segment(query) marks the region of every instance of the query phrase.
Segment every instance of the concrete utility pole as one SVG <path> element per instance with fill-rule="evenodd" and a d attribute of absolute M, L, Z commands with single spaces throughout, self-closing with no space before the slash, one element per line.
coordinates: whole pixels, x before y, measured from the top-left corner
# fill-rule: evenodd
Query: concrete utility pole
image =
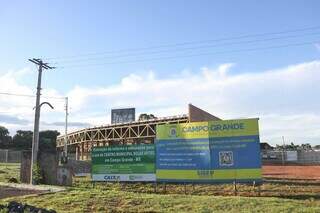
<path fill-rule="evenodd" d="M 283 135 L 282 137 L 283 143 L 282 156 L 282 165 L 284 165 L 285 159 L 285 140 Z"/>
<path fill-rule="evenodd" d="M 65 114 L 66 112 L 65 117 L 65 138 L 64 151 L 64 155 L 67 159 L 67 138 L 68 122 L 68 114 L 69 116 L 68 111 L 68 97 L 65 97 Z"/>
<path fill-rule="evenodd" d="M 39 126 L 40 114 L 40 110 L 41 104 L 40 106 L 41 86 L 42 70 L 45 69 L 54 69 L 54 67 L 51 67 L 46 64 L 48 63 L 43 63 L 42 59 L 38 59 L 32 58 L 34 59 L 29 59 L 29 61 L 39 66 L 38 71 L 38 78 L 37 87 L 36 100 L 35 113 L 34 128 L 32 146 L 32 153 L 30 177 L 30 184 L 34 184 L 33 177 L 33 167 L 38 164 L 37 163 L 38 154 L 39 140 Z"/>

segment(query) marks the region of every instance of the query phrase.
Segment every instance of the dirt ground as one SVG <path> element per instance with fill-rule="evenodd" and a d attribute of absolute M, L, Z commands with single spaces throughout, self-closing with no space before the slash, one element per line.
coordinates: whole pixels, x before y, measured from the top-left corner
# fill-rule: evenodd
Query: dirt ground
<path fill-rule="evenodd" d="M 4 186 L 0 186 L 0 199 L 9 197 L 18 196 L 33 194 L 36 194 L 42 192 L 44 191 L 33 190 L 21 189 L 20 189 L 9 187 Z"/>
<path fill-rule="evenodd" d="M 263 177 L 268 178 L 273 178 L 300 179 L 320 180 L 320 165 L 312 166 L 289 165 L 285 166 L 279 165 L 263 165 L 262 169 Z"/>

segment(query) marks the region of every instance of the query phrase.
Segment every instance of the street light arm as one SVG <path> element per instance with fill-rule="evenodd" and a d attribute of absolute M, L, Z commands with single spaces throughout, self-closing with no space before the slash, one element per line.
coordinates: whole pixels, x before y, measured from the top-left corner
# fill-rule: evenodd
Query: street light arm
<path fill-rule="evenodd" d="M 55 108 L 48 102 L 42 102 L 39 106 L 39 108 L 41 108 L 43 104 L 47 104 L 48 105 L 53 109 Z M 36 107 L 32 108 L 35 109 L 35 108 Z"/>
<path fill-rule="evenodd" d="M 38 106 L 40 107 L 44 104 L 46 104 L 50 106 L 52 110 L 53 109 L 55 108 L 48 102 L 43 102 Z"/>

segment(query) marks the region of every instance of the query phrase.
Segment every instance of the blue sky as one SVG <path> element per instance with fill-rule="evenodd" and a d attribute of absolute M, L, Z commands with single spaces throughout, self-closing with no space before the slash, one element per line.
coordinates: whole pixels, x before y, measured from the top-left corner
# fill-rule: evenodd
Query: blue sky
<path fill-rule="evenodd" d="M 0 24 L 1 28 L 0 39 L 0 78 L 5 82 L 12 80 L 12 85 L 16 85 L 16 89 L 0 85 L 0 92 L 33 93 L 36 82 L 36 68 L 26 60 L 31 57 L 52 58 L 61 58 L 48 60 L 56 66 L 66 68 L 45 72 L 43 79 L 43 86 L 49 94 L 60 96 L 69 95 L 74 122 L 82 121 L 87 125 L 98 125 L 110 122 L 106 110 L 120 106 L 138 106 L 137 112 L 155 112 L 162 116 L 176 113 L 183 109 L 187 103 L 192 102 L 218 116 L 227 118 L 253 116 L 262 118 L 262 125 L 266 125 L 266 130 L 263 134 L 263 139 L 277 143 L 279 135 L 287 135 L 292 140 L 300 143 L 305 141 L 315 143 L 320 139 L 320 133 L 312 131 L 316 121 L 313 116 L 318 113 L 319 102 L 311 97 L 310 82 L 288 82 L 287 89 L 281 88 L 281 84 L 275 84 L 274 93 L 280 93 L 284 96 L 272 98 L 268 84 L 240 102 L 232 105 L 248 106 L 241 109 L 224 106 L 231 100 L 216 103 L 209 97 L 203 102 L 197 99 L 198 94 L 189 91 L 187 95 L 176 95 L 175 100 L 165 99 L 158 93 L 156 104 L 138 104 L 136 96 L 148 96 L 134 86 L 137 82 L 154 82 L 160 83 L 176 81 L 180 78 L 196 83 L 195 77 L 207 79 L 218 73 L 224 83 L 226 75 L 233 80 L 241 78 L 256 79 L 255 75 L 268 76 L 268 72 L 286 73 L 288 67 L 295 66 L 297 71 L 303 66 L 318 77 L 317 69 L 320 52 L 320 29 L 296 33 L 297 37 L 246 44 L 207 47 L 208 48 L 177 53 L 171 52 L 161 54 L 126 57 L 118 59 L 109 58 L 90 62 L 90 63 L 108 63 L 146 59 L 165 56 L 174 57 L 178 55 L 231 51 L 230 53 L 206 55 L 168 60 L 143 61 L 138 63 L 121 63 L 99 66 L 67 67 L 68 63 L 63 63 L 63 57 L 77 55 L 181 43 L 211 40 L 246 35 L 286 31 L 320 26 L 319 1 L 182 1 L 176 0 L 144 1 L 38 1 L 2 1 L 0 7 Z M 268 130 L 278 123 L 269 117 L 277 115 L 283 118 L 278 124 L 285 125 L 286 118 L 293 119 L 298 113 L 301 117 L 312 116 L 305 125 L 312 135 L 307 138 L 294 134 L 288 130 L 297 127 L 290 127 L 279 130 Z M 9 115 L 24 120 L 32 120 L 32 110 L 29 117 L 16 112 L 18 107 L 30 103 L 18 101 L 14 106 L 4 102 L 0 111 L 10 111 Z M 234 50 L 296 43 L 311 42 L 307 45 L 249 52 L 231 52 Z M 63 120 L 63 111 L 53 112 L 44 111 L 43 119 L 47 122 L 59 122 Z M 33 127 L 11 123 L 11 130 Z M 267 104 L 256 109 L 249 108 L 258 101 Z M 122 92 L 131 87 L 136 91 L 131 96 Z M 218 89 L 222 97 L 229 89 L 224 87 Z M 217 85 L 212 82 L 207 85 L 217 89 Z M 74 62 L 83 66 L 89 62 Z M 141 102 L 154 100 L 145 98 Z M 120 95 L 116 99 L 113 92 Z M 132 100 L 124 103 L 123 99 Z M 305 77 L 299 76 L 300 81 Z M 261 99 L 267 96 L 268 100 Z M 299 86 L 291 86 L 295 83 Z"/>

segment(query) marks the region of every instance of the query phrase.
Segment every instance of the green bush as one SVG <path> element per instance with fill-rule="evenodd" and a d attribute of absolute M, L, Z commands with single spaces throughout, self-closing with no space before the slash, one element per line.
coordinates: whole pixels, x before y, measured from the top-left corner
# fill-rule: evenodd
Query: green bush
<path fill-rule="evenodd" d="M 39 165 L 38 164 L 34 164 L 36 165 L 33 165 L 33 172 L 32 170 L 33 174 L 32 172 L 33 176 L 33 180 L 35 184 L 39 184 L 43 183 L 43 177 L 42 172 Z"/>

